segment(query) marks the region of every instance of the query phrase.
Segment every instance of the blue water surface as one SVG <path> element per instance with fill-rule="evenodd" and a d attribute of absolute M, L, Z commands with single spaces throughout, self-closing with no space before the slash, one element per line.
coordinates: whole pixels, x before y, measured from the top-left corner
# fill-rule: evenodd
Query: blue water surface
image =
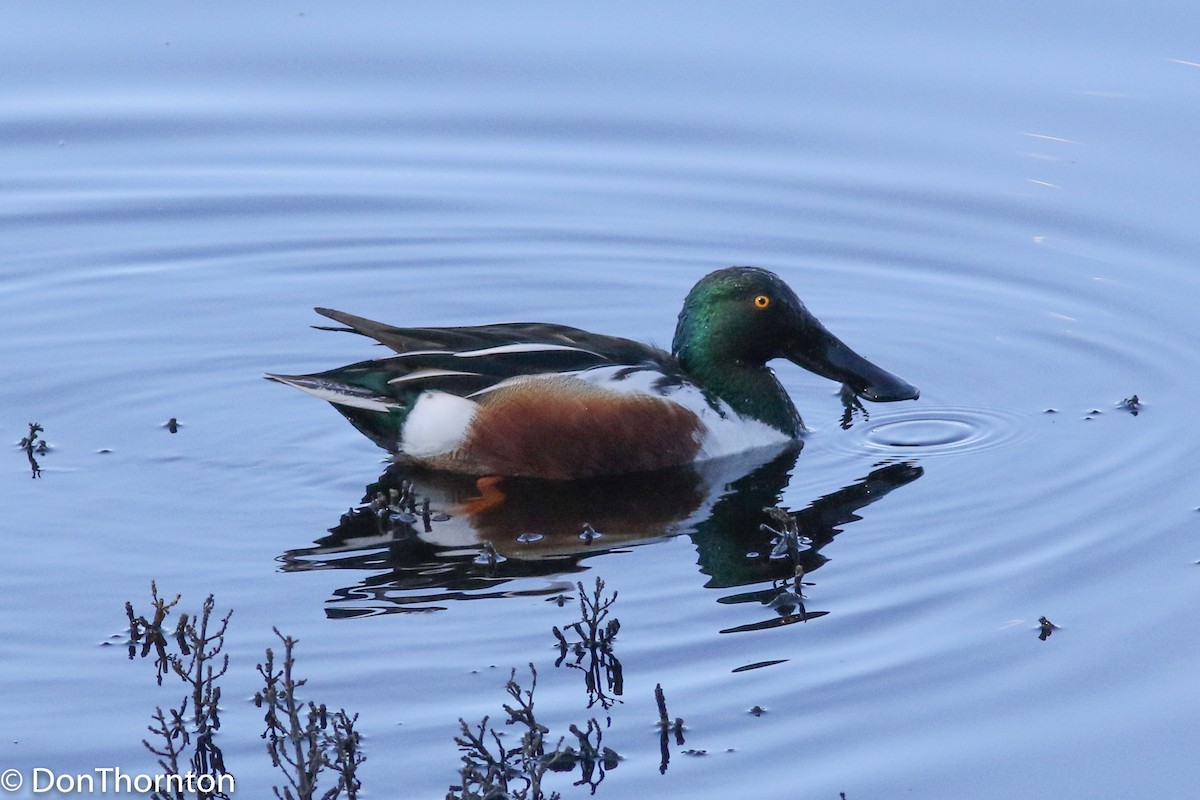
<path fill-rule="evenodd" d="M 150 580 L 192 614 L 209 593 L 230 618 L 219 742 L 242 797 L 267 797 L 282 778 L 266 758 L 256 668 L 277 629 L 297 638 L 304 697 L 359 713 L 365 797 L 442 797 L 459 778 L 458 719 L 500 721 L 510 669 L 524 686 L 537 668 L 536 709 L 555 739 L 594 716 L 622 762 L 595 787 L 595 796 L 1024 798 L 1182 796 L 1199 780 L 1196 689 L 1200 481 L 1194 468 L 1198 306 L 1195 133 L 1200 127 L 1200 12 L 1184 2 L 1104 10 L 1089 4 L 548 4 L 134 4 L 115 6 L 15 4 L 0 11 L 0 435 L 12 445 L 0 473 L 5 567 L 0 576 L 0 769 L 160 771 L 141 744 L 154 707 L 178 704 L 186 689 L 126 652 L 125 600 L 147 612 Z M 777 370 L 810 428 L 798 459 L 727 491 L 740 466 L 695 485 L 628 484 L 584 505 L 601 538 L 589 543 L 551 529 L 581 520 L 563 496 L 523 495 L 524 527 L 464 528 L 461 515 L 409 540 L 328 538 L 384 471 L 383 454 L 323 404 L 261 378 L 265 372 L 310 372 L 379 355 L 361 338 L 313 330 L 318 305 L 404 325 L 464 325 L 509 320 L 551 321 L 668 345 L 682 296 L 708 270 L 749 263 L 778 271 L 828 327 L 870 359 L 922 387 L 918 403 L 869 406 L 845 424 L 835 385 L 783 362 Z M 580 672 L 560 665 L 555 629 L 579 620 L 577 580 L 590 590 L 598 576 L 612 594 L 623 687 L 600 703 Z M 777 503 L 826 536 L 806 559 L 804 615 L 776 607 L 783 574 L 764 549 L 756 508 Z M 654 686 L 686 726 L 664 769 Z M 34 471 L 18 443 L 34 421 L 50 446 Z M 549 779 L 564 798 L 587 796 L 576 771 Z M 1041 616 L 1058 628 L 1039 640 Z"/>

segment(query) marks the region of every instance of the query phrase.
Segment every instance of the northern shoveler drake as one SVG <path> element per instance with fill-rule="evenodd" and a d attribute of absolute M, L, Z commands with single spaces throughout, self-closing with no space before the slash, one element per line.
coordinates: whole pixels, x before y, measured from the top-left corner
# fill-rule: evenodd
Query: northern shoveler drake
<path fill-rule="evenodd" d="M 325 329 L 357 332 L 391 348 L 396 354 L 315 374 L 266 376 L 331 402 L 355 427 L 398 459 L 433 468 L 483 476 L 523 476 L 563 480 L 663 469 L 797 440 L 803 429 L 800 414 L 766 362 L 781 357 L 844 385 L 863 399 L 883 402 L 918 398 L 919 389 L 863 359 L 828 331 L 777 275 L 756 267 L 731 267 L 710 273 L 696 284 L 683 302 L 670 353 L 643 343 L 548 323 L 512 323 L 450 328 L 399 328 L 321 307 L 315 311 L 345 326 Z"/>

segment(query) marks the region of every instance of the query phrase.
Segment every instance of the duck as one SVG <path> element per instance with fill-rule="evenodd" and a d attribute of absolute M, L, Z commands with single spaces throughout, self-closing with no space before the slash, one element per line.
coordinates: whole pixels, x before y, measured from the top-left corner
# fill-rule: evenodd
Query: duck
<path fill-rule="evenodd" d="M 339 325 L 316 328 L 361 334 L 394 351 L 389 355 L 313 374 L 264 376 L 331 403 L 359 431 L 402 464 L 481 477 L 521 477 L 566 481 L 671 469 L 760 449 L 796 445 L 805 429 L 800 414 L 767 362 L 782 358 L 838 383 L 858 397 L 875 403 L 918 399 L 919 389 L 860 356 L 824 327 L 778 275 L 760 267 L 738 266 L 715 270 L 699 280 L 684 299 L 669 352 L 653 345 L 558 324 L 522 322 L 456 327 L 396 327 L 333 309 L 314 309 Z"/>

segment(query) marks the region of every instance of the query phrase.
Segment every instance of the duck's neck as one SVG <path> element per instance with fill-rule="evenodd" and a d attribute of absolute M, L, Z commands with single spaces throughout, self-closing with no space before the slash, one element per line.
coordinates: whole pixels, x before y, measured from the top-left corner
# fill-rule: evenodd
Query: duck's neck
<path fill-rule="evenodd" d="M 702 346 L 682 346 L 676 354 L 682 366 L 699 384 L 724 401 L 739 415 L 760 421 L 794 438 L 798 437 L 803 429 L 801 418 L 791 400 L 771 369 L 763 364 L 754 365 L 709 352 Z"/>

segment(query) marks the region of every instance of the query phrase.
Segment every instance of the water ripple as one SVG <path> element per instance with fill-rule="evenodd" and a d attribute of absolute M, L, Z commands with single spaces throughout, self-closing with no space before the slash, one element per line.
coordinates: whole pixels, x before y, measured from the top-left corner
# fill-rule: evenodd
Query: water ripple
<path fill-rule="evenodd" d="M 1026 415 L 1011 410 L 974 407 L 943 407 L 908 408 L 902 411 L 873 414 L 868 424 L 853 427 L 843 436 L 834 437 L 836 447 L 842 450 L 917 457 L 952 456 L 1010 445 L 1033 438 L 1033 432 Z"/>

